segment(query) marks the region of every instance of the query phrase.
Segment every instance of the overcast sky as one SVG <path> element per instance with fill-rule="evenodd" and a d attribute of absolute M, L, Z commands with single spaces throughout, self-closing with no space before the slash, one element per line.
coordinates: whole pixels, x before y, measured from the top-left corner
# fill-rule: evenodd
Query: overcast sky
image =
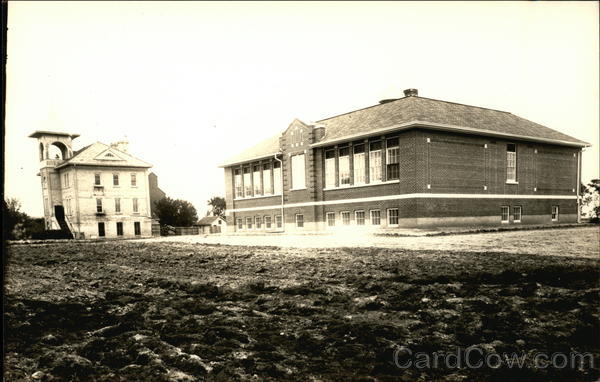
<path fill-rule="evenodd" d="M 402 96 L 403 88 L 417 88 L 421 96 L 507 111 L 593 144 L 584 152 L 583 181 L 599 177 L 599 79 L 598 2 L 413 2 L 255 2 L 29 2 L 8 2 L 8 42 L 5 189 L 7 196 L 21 199 L 24 211 L 33 216 L 43 216 L 37 143 L 27 136 L 35 130 L 54 130 L 81 134 L 75 141 L 75 150 L 96 141 L 108 143 L 127 137 L 132 155 L 153 164 L 161 188 L 171 197 L 190 200 L 203 216 L 210 196 L 224 195 L 223 170 L 217 167 L 224 159 L 253 144 L 284 130 L 294 118 L 313 121 L 377 103 L 381 99 Z"/>

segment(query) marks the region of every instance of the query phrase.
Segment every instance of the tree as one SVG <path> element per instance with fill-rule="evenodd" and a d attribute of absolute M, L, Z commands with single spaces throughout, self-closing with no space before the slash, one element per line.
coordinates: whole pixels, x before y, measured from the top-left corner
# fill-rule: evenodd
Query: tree
<path fill-rule="evenodd" d="M 15 239 L 19 236 L 18 231 L 20 224 L 21 226 L 26 219 L 27 215 L 20 211 L 21 205 L 18 199 L 14 198 L 10 198 L 3 201 L 3 224 L 4 234 L 6 238 L 11 239 Z"/>
<path fill-rule="evenodd" d="M 581 191 L 583 197 L 582 200 L 582 205 L 588 208 L 591 222 L 600 222 L 600 179 L 592 179 L 587 186 L 583 185 Z"/>
<path fill-rule="evenodd" d="M 161 225 L 168 225 L 178 227 L 187 227 L 197 222 L 198 218 L 196 209 L 190 202 L 179 199 L 173 199 L 169 197 L 165 197 L 155 202 L 156 217 L 157 216 Z"/>
<path fill-rule="evenodd" d="M 226 200 L 222 197 L 216 196 L 209 199 L 207 203 L 211 208 L 211 212 L 212 216 L 218 216 L 222 218 L 223 219 L 225 219 Z"/>
<path fill-rule="evenodd" d="M 25 239 L 29 238 L 33 235 L 44 231 L 45 227 L 43 218 L 32 218 L 25 213 L 21 211 L 21 204 L 19 200 L 15 198 L 10 198 L 3 201 L 3 233 L 4 237 L 10 240 L 19 239 Z"/>

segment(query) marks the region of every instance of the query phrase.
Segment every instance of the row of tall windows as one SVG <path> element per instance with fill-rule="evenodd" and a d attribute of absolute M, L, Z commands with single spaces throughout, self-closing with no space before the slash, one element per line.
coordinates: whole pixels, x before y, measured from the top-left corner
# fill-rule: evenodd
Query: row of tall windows
<path fill-rule="evenodd" d="M 279 162 L 274 162 L 272 166 L 271 163 L 259 164 L 251 166 L 246 166 L 241 169 L 239 168 L 234 169 L 234 190 L 235 198 L 240 198 L 258 196 L 266 196 L 276 194 L 281 194 L 281 167 Z M 273 179 L 271 182 L 271 176 Z"/>
<path fill-rule="evenodd" d="M 341 187 L 353 185 L 365 185 L 368 178 L 369 183 L 377 183 L 383 181 L 383 167 L 382 159 L 383 152 L 382 145 L 382 141 L 378 141 L 368 143 L 369 150 L 368 155 L 369 163 L 367 175 L 366 160 L 366 144 L 359 144 L 337 148 L 337 179 L 336 176 L 336 149 L 330 149 L 325 151 L 325 188 L 332 188 L 336 186 L 336 182 Z M 399 159 L 400 155 L 398 138 L 386 139 L 386 180 L 394 180 L 399 179 Z"/>

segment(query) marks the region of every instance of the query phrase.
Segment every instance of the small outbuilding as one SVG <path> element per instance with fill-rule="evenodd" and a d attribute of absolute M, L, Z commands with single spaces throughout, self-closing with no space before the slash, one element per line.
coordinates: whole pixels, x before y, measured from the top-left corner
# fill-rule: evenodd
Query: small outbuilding
<path fill-rule="evenodd" d="M 203 218 L 196 224 L 199 228 L 199 234 L 211 234 L 224 232 L 226 228 L 226 221 L 220 217 L 216 216 L 207 216 Z"/>

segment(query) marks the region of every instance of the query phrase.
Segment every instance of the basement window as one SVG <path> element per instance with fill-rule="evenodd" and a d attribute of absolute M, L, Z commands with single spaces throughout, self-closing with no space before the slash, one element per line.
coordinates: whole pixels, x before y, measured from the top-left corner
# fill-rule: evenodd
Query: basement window
<path fill-rule="evenodd" d="M 553 221 L 558 221 L 559 219 L 559 206 L 555 205 L 556 206 L 552 206 L 551 219 Z"/>
<path fill-rule="evenodd" d="M 501 209 L 501 223 L 509 223 L 509 206 L 502 206 Z"/>
<path fill-rule="evenodd" d="M 381 223 L 381 219 L 380 210 L 371 210 L 370 212 L 371 224 L 374 225 L 380 225 Z"/>
<path fill-rule="evenodd" d="M 355 215 L 356 225 L 365 225 L 365 212 L 363 211 L 355 211 Z"/>
<path fill-rule="evenodd" d="M 299 228 L 303 228 L 304 226 L 304 221 L 303 214 L 296 214 L 295 218 L 296 222 L 296 227 Z"/>
<path fill-rule="evenodd" d="M 348 211 L 344 211 L 342 212 L 341 213 L 342 224 L 344 225 L 350 225 L 351 220 L 350 217 L 350 212 Z"/>
<path fill-rule="evenodd" d="M 335 226 L 335 212 L 329 212 L 325 214 L 327 215 L 326 216 L 327 226 L 331 227 Z"/>
<path fill-rule="evenodd" d="M 522 207 L 520 206 L 514 206 L 513 209 L 513 222 L 515 223 L 519 223 L 521 222 L 522 212 Z"/>
<path fill-rule="evenodd" d="M 387 209 L 388 215 L 388 226 L 393 227 L 394 227 L 398 226 L 399 222 L 399 212 L 397 208 Z"/>

